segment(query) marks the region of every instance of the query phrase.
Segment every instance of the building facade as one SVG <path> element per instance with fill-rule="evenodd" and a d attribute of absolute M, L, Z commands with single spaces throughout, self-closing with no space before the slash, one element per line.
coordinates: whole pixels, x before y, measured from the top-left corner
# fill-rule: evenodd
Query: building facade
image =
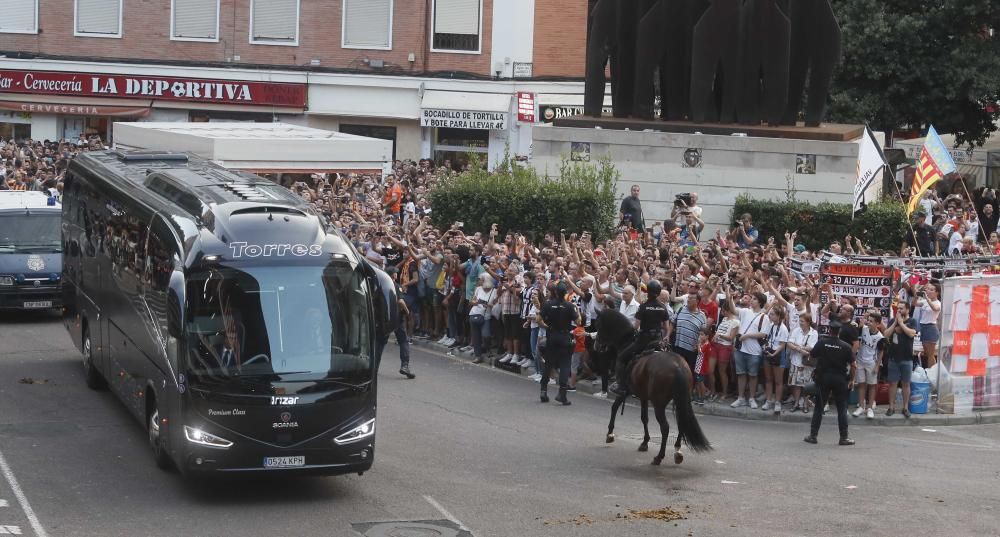
<path fill-rule="evenodd" d="M 396 158 L 463 159 L 468 152 L 484 154 L 494 164 L 505 152 L 530 157 L 532 125 L 582 109 L 588 0 L 0 0 L 0 138 L 75 139 L 82 133 L 113 139 L 114 121 L 279 121 L 393 140 Z"/>

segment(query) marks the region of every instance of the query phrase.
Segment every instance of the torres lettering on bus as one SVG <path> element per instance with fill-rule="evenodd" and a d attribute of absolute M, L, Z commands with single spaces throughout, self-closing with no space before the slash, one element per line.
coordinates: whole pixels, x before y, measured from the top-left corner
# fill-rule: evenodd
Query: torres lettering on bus
<path fill-rule="evenodd" d="M 233 258 L 249 257 L 252 258 L 263 257 L 284 256 L 290 254 L 294 256 L 301 257 L 309 256 L 314 257 L 318 257 L 322 255 L 322 245 L 318 244 L 313 245 L 295 244 L 250 244 L 246 242 L 233 242 L 229 245 L 233 253 Z"/>

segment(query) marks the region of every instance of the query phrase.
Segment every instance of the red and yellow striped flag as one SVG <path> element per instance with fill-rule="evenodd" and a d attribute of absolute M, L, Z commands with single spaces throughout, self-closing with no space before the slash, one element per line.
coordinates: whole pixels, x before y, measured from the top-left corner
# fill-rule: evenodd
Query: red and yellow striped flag
<path fill-rule="evenodd" d="M 933 126 L 931 126 L 921 151 L 919 160 L 911 188 L 911 192 L 907 212 L 908 216 L 914 212 L 925 192 L 946 175 L 955 171 L 957 168 L 950 154 L 944 145 Z"/>

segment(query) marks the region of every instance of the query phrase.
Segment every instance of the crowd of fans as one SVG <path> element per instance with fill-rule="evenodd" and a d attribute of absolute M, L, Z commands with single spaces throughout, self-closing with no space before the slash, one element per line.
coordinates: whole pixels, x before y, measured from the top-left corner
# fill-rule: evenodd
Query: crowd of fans
<path fill-rule="evenodd" d="M 571 388 L 582 379 L 600 383 L 600 394 L 605 396 L 615 367 L 590 358 L 592 323 L 603 308 L 613 308 L 633 320 L 651 279 L 661 283 L 660 301 L 670 306 L 674 327 L 670 343 L 691 360 L 698 382 L 696 403 L 757 407 L 773 412 L 808 410 L 808 402 L 802 391 L 812 375 L 809 349 L 816 343 L 820 318 L 839 319 L 844 325 L 840 337 L 853 346 L 860 361 L 857 384 L 871 386 L 879 379 L 907 383 L 906 369 L 894 363 L 933 365 L 936 361 L 937 323 L 940 307 L 938 283 L 924 278 L 904 278 L 896 292 L 895 318 L 883 319 L 874 309 L 855 316 L 856 300 L 846 299 L 821 306 L 819 275 L 796 273 L 791 266 L 792 259 L 814 260 L 819 254 L 798 243 L 795 230 L 778 237 L 761 237 L 750 214 L 742 215 L 733 229 L 707 236 L 696 193 L 678 195 L 670 220 L 645 223 L 636 185 L 621 205 L 621 227 L 612 238 L 598 243 L 590 232 L 550 232 L 535 242 L 514 230 L 466 233 L 460 221 L 442 229 L 431 224 L 430 193 L 439 177 L 454 172 L 449 161 L 439 167 L 429 160 L 395 162 L 391 175 L 337 174 L 280 177 L 276 179 L 300 195 L 347 237 L 372 264 L 394 268 L 405 303 L 405 324 L 408 337 L 430 340 L 459 351 L 470 351 L 476 363 L 487 361 L 532 370 L 539 380 L 544 363 L 538 349 L 546 331 L 539 314 L 543 302 L 554 295 L 557 283 L 564 282 L 582 320 L 576 331 Z M 912 234 L 902 242 L 899 252 L 867 250 L 860 238 L 848 237 L 825 248 L 833 254 L 927 255 L 999 253 L 997 193 L 991 189 L 977 189 L 974 194 L 928 195 L 915 215 Z M 51 190 L 57 196 L 69 160 L 80 150 L 103 148 L 100 140 L 81 138 L 78 142 L 0 142 L 0 189 Z M 857 415 L 872 417 L 874 393 L 862 389 Z"/>
<path fill-rule="evenodd" d="M 598 243 L 590 232 L 568 233 L 553 231 L 534 243 L 516 230 L 466 234 L 461 221 L 440 229 L 431 224 L 429 194 L 439 176 L 452 172 L 450 166 L 435 167 L 430 160 L 395 162 L 394 173 L 383 182 L 372 176 L 313 177 L 290 185 L 330 219 L 373 264 L 394 267 L 406 306 L 406 329 L 410 337 L 432 341 L 472 355 L 473 362 L 521 367 L 540 379 L 544 364 L 538 344 L 546 332 L 538 311 L 562 281 L 570 288 L 568 299 L 579 308 L 581 322 L 576 332 L 571 386 L 586 379 L 600 384 L 600 395 L 606 395 L 615 367 L 590 358 L 592 323 L 603 308 L 614 308 L 633 320 L 651 279 L 659 281 L 663 289 L 659 299 L 670 306 L 675 329 L 668 342 L 694 365 L 699 383 L 697 403 L 758 407 L 770 412 L 807 411 L 809 404 L 801 389 L 811 381 L 812 366 L 808 351 L 816 343 L 821 318 L 838 319 L 845 324 L 841 334 L 863 361 L 857 384 L 874 385 L 877 379 L 906 384 L 910 377 L 895 363 L 930 366 L 936 362 L 937 321 L 940 307 L 938 282 L 916 277 L 904 279 L 895 291 L 899 305 L 893 318 L 882 319 L 876 310 L 854 313 L 857 303 L 853 298 L 821 306 L 819 275 L 797 273 L 790 268 L 792 259 L 815 259 L 819 254 L 798 243 L 794 230 L 781 237 L 761 237 L 750 214 L 742 215 L 734 229 L 707 237 L 696 193 L 679 195 L 671 219 L 645 224 L 637 186 L 623 202 L 620 214 L 623 226 L 613 238 Z M 975 198 L 951 196 L 924 206 L 933 215 L 934 229 L 919 216 L 914 219 L 914 235 L 904 240 L 899 251 L 869 251 L 858 237 L 832 243 L 826 249 L 834 254 L 899 255 L 946 253 L 956 232 L 963 246 L 959 253 L 982 253 L 996 248 L 996 194 L 980 189 Z M 855 414 L 872 416 L 875 398 L 866 391 Z M 917 325 L 913 334 L 898 330 L 897 325 Z M 930 248 L 918 244 L 929 237 Z"/>

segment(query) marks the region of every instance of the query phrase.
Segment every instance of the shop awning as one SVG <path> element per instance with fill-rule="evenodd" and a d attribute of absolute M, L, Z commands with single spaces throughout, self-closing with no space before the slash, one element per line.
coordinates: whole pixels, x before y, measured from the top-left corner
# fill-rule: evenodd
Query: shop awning
<path fill-rule="evenodd" d="M 0 110 L 16 111 L 27 113 L 91 116 L 136 117 L 144 117 L 150 113 L 151 107 L 151 100 L 89 98 L 85 97 L 71 98 L 59 96 L 16 94 L 0 93 Z"/>
<path fill-rule="evenodd" d="M 420 108 L 427 109 L 483 112 L 510 113 L 512 94 L 457 92 L 428 90 L 424 92 Z"/>

